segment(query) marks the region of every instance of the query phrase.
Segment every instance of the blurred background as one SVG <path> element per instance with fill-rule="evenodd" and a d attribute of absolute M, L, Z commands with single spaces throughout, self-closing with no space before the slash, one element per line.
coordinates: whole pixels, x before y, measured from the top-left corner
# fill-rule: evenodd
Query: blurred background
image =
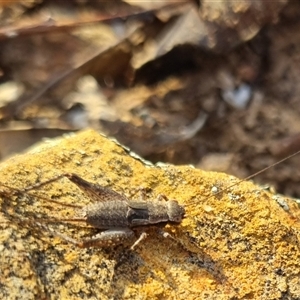
<path fill-rule="evenodd" d="M 225 172 L 241 177 L 245 177 L 300 149 L 300 1 L 229 0 L 209 1 L 148 1 L 52 0 L 12 1 L 0 0 L 0 157 L 2 161 L 45 139 L 90 127 L 115 138 L 143 157 L 154 163 L 160 161 L 176 164 L 192 164 L 201 169 Z M 300 198 L 300 157 L 296 156 L 258 176 L 255 181 L 273 185 L 277 191 Z"/>

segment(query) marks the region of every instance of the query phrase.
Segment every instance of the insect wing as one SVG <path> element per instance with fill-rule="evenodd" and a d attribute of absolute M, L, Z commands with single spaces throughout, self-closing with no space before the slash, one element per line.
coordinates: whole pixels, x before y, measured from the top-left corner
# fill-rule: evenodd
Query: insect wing
<path fill-rule="evenodd" d="M 95 184 L 91 184 L 93 185 L 87 188 L 81 188 L 84 192 L 86 194 L 93 200 L 96 201 L 113 201 L 117 200 L 122 201 L 127 201 L 127 198 L 124 196 L 108 188 L 104 187 Z"/>
<path fill-rule="evenodd" d="M 89 197 L 95 202 L 100 201 L 127 201 L 127 198 L 124 196 L 106 187 L 91 183 L 74 174 L 68 174 L 68 179 L 74 183 Z"/>
<path fill-rule="evenodd" d="M 147 210 L 148 208 L 147 202 L 139 201 L 134 201 L 130 200 L 129 202 L 128 200 L 128 206 L 133 209 L 140 210 Z"/>
<path fill-rule="evenodd" d="M 128 213 L 127 217 L 132 226 L 134 226 L 147 225 L 149 222 L 149 212 L 147 202 L 137 201 L 128 201 L 128 205 L 130 209 L 128 212 Z"/>

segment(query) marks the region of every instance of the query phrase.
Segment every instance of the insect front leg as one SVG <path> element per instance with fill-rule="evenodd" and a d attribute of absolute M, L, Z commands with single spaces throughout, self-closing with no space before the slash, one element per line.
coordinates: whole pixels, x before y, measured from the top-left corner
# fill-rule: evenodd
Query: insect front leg
<path fill-rule="evenodd" d="M 167 196 L 163 194 L 160 194 L 158 195 L 156 200 L 159 201 L 168 201 L 169 200 Z"/>
<path fill-rule="evenodd" d="M 147 200 L 147 193 L 149 189 L 147 188 L 145 188 L 141 186 L 133 189 L 132 188 L 130 194 L 130 198 L 132 198 L 136 196 L 136 195 L 138 196 L 138 200 L 142 202 L 148 201 Z"/>

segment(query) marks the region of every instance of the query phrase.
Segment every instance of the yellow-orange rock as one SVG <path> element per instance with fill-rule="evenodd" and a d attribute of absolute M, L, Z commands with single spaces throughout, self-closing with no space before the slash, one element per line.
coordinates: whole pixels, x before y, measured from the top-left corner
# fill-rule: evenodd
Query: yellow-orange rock
<path fill-rule="evenodd" d="M 96 248 L 80 249 L 50 234 L 38 225 L 51 218 L 67 218 L 75 215 L 74 209 L 45 201 L 40 197 L 21 195 L 10 195 L 9 187 L 0 186 L 1 195 L 0 236 L 0 274 L 1 282 L 0 299 L 284 299 L 300 299 L 300 257 L 298 209 L 296 204 L 291 200 L 270 194 L 249 182 L 237 183 L 238 179 L 224 174 L 200 171 L 189 166 L 152 165 L 130 155 L 129 151 L 105 137 L 93 131 L 86 131 L 45 143 L 26 154 L 14 157 L 1 165 L 0 183 L 19 189 L 45 180 L 65 172 L 73 172 L 87 180 L 92 181 L 129 195 L 138 187 L 150 188 L 149 201 L 159 194 L 165 194 L 171 199 L 177 199 L 186 209 L 186 217 L 179 226 L 166 225 L 165 230 L 177 240 L 161 237 L 155 227 L 148 230 L 149 236 L 133 251 L 122 245 L 106 249 Z M 89 199 L 73 184 L 66 179 L 62 179 L 32 192 L 57 201 L 81 205 L 89 204 Z M 45 225 L 73 237 L 92 236 L 96 231 L 83 225 L 63 223 Z M 234 184 L 238 184 L 220 193 L 215 193 Z"/>

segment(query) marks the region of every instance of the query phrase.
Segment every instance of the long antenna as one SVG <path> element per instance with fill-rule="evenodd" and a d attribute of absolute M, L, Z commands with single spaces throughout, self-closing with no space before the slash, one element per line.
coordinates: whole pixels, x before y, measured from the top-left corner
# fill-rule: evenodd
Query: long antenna
<path fill-rule="evenodd" d="M 300 150 L 298 150 L 298 151 L 282 159 L 281 160 L 274 163 L 269 166 L 268 166 L 261 170 L 241 180 L 241 181 L 245 181 L 251 179 L 256 176 L 275 166 L 276 166 L 289 159 L 295 156 L 300 153 Z"/>
<path fill-rule="evenodd" d="M 245 181 L 249 180 L 258 175 L 275 166 L 280 164 L 285 161 L 295 156 L 300 153 L 300 150 L 298 150 L 298 151 L 278 161 L 251 175 L 239 180 L 239 181 L 231 185 L 230 185 L 223 189 L 219 191 L 208 197 L 209 198 L 210 198 L 219 194 Z"/>

